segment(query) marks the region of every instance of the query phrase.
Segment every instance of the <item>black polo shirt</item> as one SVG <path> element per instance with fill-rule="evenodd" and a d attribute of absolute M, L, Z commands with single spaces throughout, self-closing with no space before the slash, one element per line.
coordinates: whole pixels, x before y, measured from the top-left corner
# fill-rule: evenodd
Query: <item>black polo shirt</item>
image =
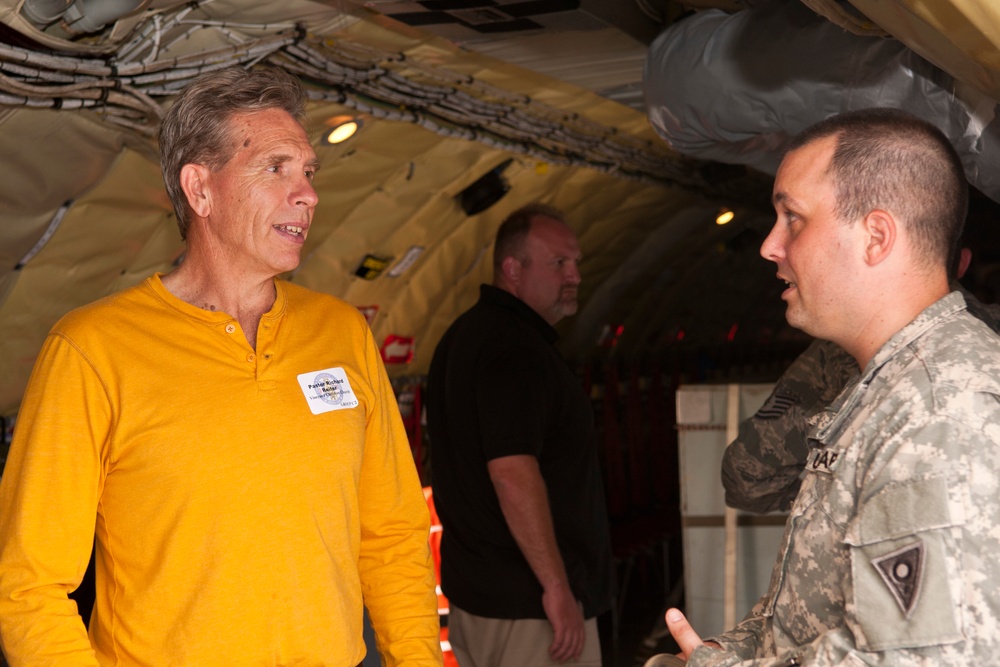
<path fill-rule="evenodd" d="M 591 405 L 579 381 L 553 346 L 558 334 L 546 321 L 521 300 L 499 288 L 483 284 L 479 302 L 451 325 L 435 351 L 428 379 L 427 410 L 434 498 L 443 528 L 441 577 L 443 592 L 455 606 L 475 615 L 494 618 L 546 618 L 541 600 L 542 589 L 508 529 L 488 473 L 487 460 L 525 453 L 536 457 L 548 491 L 557 541 L 573 592 L 583 604 L 586 618 L 596 616 L 611 606 L 612 569 L 608 523 L 597 457 L 597 442 Z"/>

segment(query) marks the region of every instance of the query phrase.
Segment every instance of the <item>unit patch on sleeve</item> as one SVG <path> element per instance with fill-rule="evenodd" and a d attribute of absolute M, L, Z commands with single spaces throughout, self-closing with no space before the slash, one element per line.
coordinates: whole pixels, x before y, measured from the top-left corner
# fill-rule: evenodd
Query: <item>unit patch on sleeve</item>
<path fill-rule="evenodd" d="M 311 412 L 318 415 L 329 411 L 353 408 L 359 404 L 351 386 L 346 373 L 342 367 L 336 367 L 328 369 L 301 374 L 297 378 Z"/>
<path fill-rule="evenodd" d="M 915 607 L 920 591 L 921 578 L 924 562 L 924 543 L 919 540 L 885 555 L 871 559 L 878 573 L 889 589 L 905 616 L 909 617 Z"/>

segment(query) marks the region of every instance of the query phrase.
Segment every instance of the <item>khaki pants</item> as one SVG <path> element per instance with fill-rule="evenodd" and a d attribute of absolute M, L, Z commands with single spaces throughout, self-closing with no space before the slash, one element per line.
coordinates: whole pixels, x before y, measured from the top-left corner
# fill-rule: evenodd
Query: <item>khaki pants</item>
<path fill-rule="evenodd" d="M 460 667 L 547 667 L 560 664 L 550 658 L 548 651 L 554 637 L 550 623 L 545 619 L 500 619 L 486 618 L 467 613 L 451 605 L 448 620 L 448 634 L 451 647 Z M 596 617 L 585 621 L 586 638 L 583 651 L 579 658 L 564 664 L 574 667 L 600 667 L 602 662 Z"/>

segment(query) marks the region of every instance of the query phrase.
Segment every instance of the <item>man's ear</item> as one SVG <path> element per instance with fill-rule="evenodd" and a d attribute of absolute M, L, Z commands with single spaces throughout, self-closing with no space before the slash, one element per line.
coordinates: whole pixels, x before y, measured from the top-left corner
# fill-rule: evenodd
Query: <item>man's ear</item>
<path fill-rule="evenodd" d="M 971 263 L 972 257 L 972 251 L 969 247 L 964 247 L 959 250 L 959 259 L 956 277 L 960 279 L 965 275 Z"/>
<path fill-rule="evenodd" d="M 180 173 L 180 185 L 185 195 L 189 205 L 194 214 L 203 218 L 207 217 L 211 209 L 211 202 L 208 184 L 209 170 L 204 165 L 189 163 L 182 167 Z"/>
<path fill-rule="evenodd" d="M 892 213 L 876 208 L 868 213 L 861 222 L 865 236 L 866 243 L 865 252 L 865 260 L 868 265 L 873 266 L 880 263 L 889 257 L 897 240 L 897 223 Z"/>
<path fill-rule="evenodd" d="M 519 283 L 522 266 L 519 260 L 512 256 L 506 256 L 501 263 L 501 270 L 506 281 L 509 285 L 514 286 Z"/>

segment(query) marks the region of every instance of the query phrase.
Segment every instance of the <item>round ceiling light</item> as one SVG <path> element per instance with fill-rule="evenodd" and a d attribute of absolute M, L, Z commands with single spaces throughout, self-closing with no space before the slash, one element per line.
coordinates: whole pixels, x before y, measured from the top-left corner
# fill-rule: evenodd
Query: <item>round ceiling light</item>
<path fill-rule="evenodd" d="M 339 144 L 354 136 L 361 126 L 362 122 L 360 119 L 350 116 L 338 116 L 327 120 L 326 125 L 330 128 L 325 134 L 323 138 L 324 143 L 331 145 Z"/>

